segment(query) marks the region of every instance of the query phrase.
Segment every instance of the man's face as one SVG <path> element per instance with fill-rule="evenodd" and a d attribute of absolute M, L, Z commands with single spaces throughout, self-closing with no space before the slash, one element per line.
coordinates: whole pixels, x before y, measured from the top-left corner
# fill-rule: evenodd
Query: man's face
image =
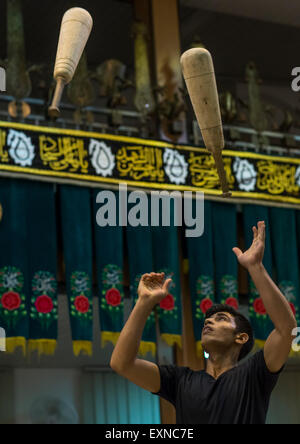
<path fill-rule="evenodd" d="M 204 350 L 209 352 L 216 349 L 227 348 L 233 345 L 235 341 L 236 335 L 236 325 L 234 316 L 229 313 L 225 312 L 218 312 L 213 315 L 209 318 L 205 320 L 204 327 L 202 331 L 202 337 L 201 339 Z"/>

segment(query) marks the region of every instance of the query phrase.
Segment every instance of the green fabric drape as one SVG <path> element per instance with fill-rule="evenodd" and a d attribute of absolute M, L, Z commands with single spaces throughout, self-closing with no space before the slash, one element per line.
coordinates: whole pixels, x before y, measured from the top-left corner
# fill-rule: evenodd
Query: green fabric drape
<path fill-rule="evenodd" d="M 30 332 L 28 344 L 28 349 L 29 353 L 38 349 L 39 354 L 46 354 L 51 355 L 55 352 L 57 341 L 57 279 L 56 222 L 55 199 L 54 186 L 49 184 L 34 182 L 29 182 L 26 184 L 28 196 L 27 197 L 29 221 L 27 233 L 28 237 L 29 275 L 31 286 L 30 300 L 31 304 L 30 315 Z"/>
<path fill-rule="evenodd" d="M 243 227 L 245 243 L 245 251 L 251 246 L 253 239 L 253 232 L 252 227 L 257 225 L 258 221 L 265 221 L 266 227 L 266 239 L 263 263 L 267 271 L 272 278 L 272 260 L 271 225 L 268 208 L 258 205 L 243 205 Z M 253 329 L 257 345 L 262 346 L 274 327 L 267 314 L 261 298 L 250 276 L 248 276 L 249 288 L 249 316 Z"/>
<path fill-rule="evenodd" d="M 236 205 L 217 203 L 212 203 L 213 241 L 215 269 L 216 300 L 220 303 L 225 303 L 232 306 L 237 309 L 239 305 L 238 300 L 238 266 L 236 257 L 232 250 L 233 247 L 237 246 L 237 233 L 236 210 Z"/>
<path fill-rule="evenodd" d="M 30 292 L 30 283 L 28 277 L 28 259 L 27 204 L 29 197 L 27 188 L 28 182 L 23 180 L 1 179 L 0 184 L 0 200 L 3 210 L 3 218 L 0 224 L 0 327 L 4 328 L 6 333 L 6 352 L 13 353 L 17 347 L 21 347 L 25 355 L 27 342 L 29 335 L 29 301 L 28 296 Z"/>
<path fill-rule="evenodd" d="M 94 224 L 97 275 L 100 313 L 99 311 L 100 321 L 102 347 L 104 347 L 107 342 L 111 342 L 115 345 L 124 324 L 124 297 L 123 274 L 123 229 L 117 224 L 114 226 L 99 226 L 97 222 L 97 214 L 105 202 L 97 203 L 97 198 L 98 194 L 104 192 L 110 194 L 111 203 L 114 203 L 116 210 L 119 208 L 119 194 L 113 191 L 103 190 L 94 190 L 93 194 L 94 210 Z"/>
<path fill-rule="evenodd" d="M 93 317 L 92 308 L 93 303 L 92 292 L 92 232 L 91 209 L 91 201 L 90 190 L 78 187 L 66 186 L 60 186 L 60 193 L 61 221 L 62 228 L 63 246 L 66 274 L 66 285 L 69 302 L 74 355 L 78 356 L 82 352 L 92 356 L 92 344 L 93 334 L 92 321 Z"/>
<path fill-rule="evenodd" d="M 170 219 L 170 226 L 162 226 L 162 209 L 160 212 L 160 222 L 159 226 L 151 226 L 153 250 L 153 264 L 155 272 L 164 272 L 166 279 L 171 277 L 173 281 L 169 288 L 169 294 L 161 302 L 157 308 L 160 332 L 162 339 L 170 346 L 176 343 L 181 347 L 182 345 L 182 321 L 181 298 L 181 290 L 179 260 L 178 235 L 178 230 L 174 223 L 174 200 L 170 199 L 171 204 Z"/>
<path fill-rule="evenodd" d="M 293 209 L 271 208 L 270 210 L 271 228 L 271 234 L 273 255 L 276 272 L 276 283 L 290 304 L 297 321 L 298 326 L 299 324 L 300 303 L 299 292 L 299 265 L 297 237 L 296 213 Z"/>
<path fill-rule="evenodd" d="M 159 397 L 153 395 L 148 391 L 141 388 L 129 381 L 125 378 L 114 373 L 106 372 L 83 372 L 82 383 L 82 391 L 84 394 L 82 404 L 82 423 L 86 425 L 97 424 L 105 424 L 107 429 L 110 424 L 118 425 L 133 424 L 160 424 L 160 406 Z M 109 443 L 110 439 L 106 434 L 106 439 Z M 122 438 L 119 442 L 126 441 Z M 112 437 L 111 441 L 117 441 Z"/>
<path fill-rule="evenodd" d="M 128 226 L 126 231 L 127 239 L 127 245 L 129 262 L 130 284 L 130 292 L 133 303 L 134 306 L 138 297 L 137 291 L 140 279 L 143 274 L 154 271 L 153 267 L 151 226 L 138 226 L 136 227 Z M 156 353 L 156 329 L 155 310 L 153 310 L 147 320 L 143 333 L 138 354 L 144 356 L 150 351 L 154 357 Z M 148 203 L 148 217 L 150 214 L 150 206 Z"/>
<path fill-rule="evenodd" d="M 194 332 L 198 356 L 202 354 L 201 341 L 201 335 L 204 323 L 205 315 L 206 311 L 214 304 L 215 300 L 214 266 L 213 251 L 212 211 L 212 204 L 208 201 L 204 201 L 204 234 L 200 237 L 195 238 L 187 237 L 187 245 L 189 265 L 189 280 L 193 319 Z"/>

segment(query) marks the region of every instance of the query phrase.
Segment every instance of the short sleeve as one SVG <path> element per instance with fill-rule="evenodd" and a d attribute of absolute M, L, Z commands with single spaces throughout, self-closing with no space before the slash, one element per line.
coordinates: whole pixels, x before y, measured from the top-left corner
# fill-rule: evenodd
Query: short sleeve
<path fill-rule="evenodd" d="M 262 391 L 266 393 L 266 394 L 270 394 L 275 386 L 281 373 L 284 368 L 284 364 L 280 370 L 274 373 L 269 370 L 266 364 L 264 356 L 264 352 L 265 351 L 261 350 L 254 354 L 249 360 L 250 366 L 250 370 L 252 374 L 258 381 Z"/>
<path fill-rule="evenodd" d="M 185 374 L 188 368 L 186 367 L 180 367 L 173 365 L 158 365 L 160 373 L 160 377 L 161 381 L 160 390 L 156 393 L 152 392 L 152 394 L 159 396 L 165 399 L 170 402 L 175 406 L 176 405 L 176 401 L 179 383 Z"/>

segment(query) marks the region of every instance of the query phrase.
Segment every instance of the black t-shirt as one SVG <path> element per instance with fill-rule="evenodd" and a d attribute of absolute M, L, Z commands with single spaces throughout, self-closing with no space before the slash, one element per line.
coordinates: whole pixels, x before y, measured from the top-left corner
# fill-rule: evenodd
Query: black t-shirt
<path fill-rule="evenodd" d="M 176 409 L 176 424 L 264 424 L 265 422 L 271 393 L 283 368 L 276 373 L 272 373 L 268 370 L 264 358 L 263 349 L 231 369 L 225 372 L 215 379 L 204 370 L 200 371 L 194 371 L 187 367 L 180 367 L 173 365 L 165 365 L 159 366 L 161 378 L 161 387 L 159 392 L 153 394 L 160 396 L 173 404 Z"/>

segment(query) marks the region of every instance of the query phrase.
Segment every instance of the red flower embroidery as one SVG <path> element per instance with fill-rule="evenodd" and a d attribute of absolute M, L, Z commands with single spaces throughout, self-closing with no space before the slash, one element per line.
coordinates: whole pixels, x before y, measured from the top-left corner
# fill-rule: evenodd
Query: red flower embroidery
<path fill-rule="evenodd" d="M 160 303 L 160 308 L 164 309 L 165 310 L 173 310 L 174 306 L 175 306 L 175 302 L 174 297 L 170 294 L 168 294 Z"/>
<path fill-rule="evenodd" d="M 41 295 L 36 299 L 35 304 L 36 310 L 40 313 L 46 314 L 50 313 L 53 309 L 54 305 L 52 300 L 49 296 L 45 295 Z"/>
<path fill-rule="evenodd" d="M 256 298 L 253 303 L 253 307 L 256 313 L 263 315 L 266 314 L 266 310 L 262 300 L 261 298 Z"/>
<path fill-rule="evenodd" d="M 236 309 L 237 310 L 239 306 L 237 299 L 233 297 L 230 297 L 226 299 L 225 304 L 230 306 Z"/>
<path fill-rule="evenodd" d="M 208 298 L 206 298 L 201 301 L 200 306 L 201 311 L 205 314 L 207 311 L 207 310 L 211 308 L 213 304 L 212 300 Z"/>
<path fill-rule="evenodd" d="M 113 288 L 109 290 L 106 293 L 105 297 L 108 304 L 113 306 L 115 307 L 121 304 L 121 295 L 119 291 L 115 288 Z"/>
<path fill-rule="evenodd" d="M 21 299 L 19 294 L 15 292 L 9 291 L 11 292 L 4 293 L 1 299 L 1 303 L 4 308 L 5 309 L 11 311 L 15 310 L 19 308 L 21 304 Z"/>
<path fill-rule="evenodd" d="M 90 307 L 90 303 L 87 297 L 83 295 L 79 295 L 81 296 L 77 296 L 74 302 L 75 307 L 77 311 L 84 314 L 85 313 L 87 313 Z"/>
<path fill-rule="evenodd" d="M 289 303 L 294 315 L 295 317 L 296 315 L 296 311 L 295 307 L 293 303 Z"/>

